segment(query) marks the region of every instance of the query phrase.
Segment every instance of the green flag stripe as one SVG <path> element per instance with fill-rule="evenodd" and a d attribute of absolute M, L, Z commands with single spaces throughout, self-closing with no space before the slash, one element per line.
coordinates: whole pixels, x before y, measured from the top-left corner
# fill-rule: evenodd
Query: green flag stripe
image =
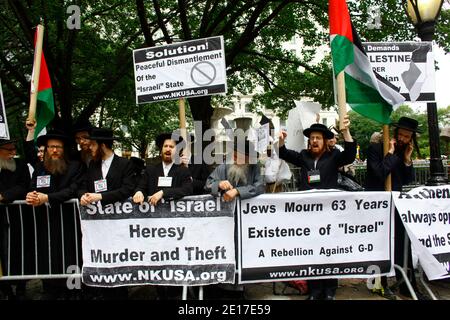
<path fill-rule="evenodd" d="M 346 66 L 354 62 L 354 54 L 353 43 L 347 38 L 343 36 L 339 35 L 333 35 L 331 42 L 331 48 L 333 63 L 334 73 L 336 77 L 341 71 L 345 69 Z"/>
<path fill-rule="evenodd" d="M 35 140 L 38 134 L 51 122 L 54 117 L 55 112 L 54 109 L 53 93 L 52 88 L 47 89 L 38 92 L 37 100 L 36 115 L 36 119 Z"/>
<path fill-rule="evenodd" d="M 377 90 L 354 79 L 346 73 L 345 76 L 345 81 L 347 102 L 353 110 L 368 118 L 384 124 L 390 124 L 390 115 L 392 111 L 392 106 L 387 103 L 381 96 Z"/>

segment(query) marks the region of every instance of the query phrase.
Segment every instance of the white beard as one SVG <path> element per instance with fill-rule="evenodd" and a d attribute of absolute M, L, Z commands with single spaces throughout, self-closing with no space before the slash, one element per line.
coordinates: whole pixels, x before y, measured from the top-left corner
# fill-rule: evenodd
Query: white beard
<path fill-rule="evenodd" d="M 249 169 L 249 165 L 245 164 L 246 165 L 238 165 L 234 164 L 229 168 L 228 175 L 228 179 L 234 186 L 241 185 L 246 185 L 247 183 L 247 176 Z"/>
<path fill-rule="evenodd" d="M 4 159 L 0 159 L 0 169 L 3 170 L 8 170 L 12 172 L 15 172 L 16 170 L 16 163 L 14 159 L 10 159 L 8 160 Z"/>

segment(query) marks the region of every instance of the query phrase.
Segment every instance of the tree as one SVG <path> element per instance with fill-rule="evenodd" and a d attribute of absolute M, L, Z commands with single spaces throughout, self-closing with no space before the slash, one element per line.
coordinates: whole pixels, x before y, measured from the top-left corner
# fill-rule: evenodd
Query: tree
<path fill-rule="evenodd" d="M 326 54 L 322 57 L 316 55 L 328 44 L 328 32 L 327 1 L 295 0 L 272 1 L 266 0 L 200 0 L 106 1 L 74 1 L 81 8 L 81 29 L 68 29 L 65 21 L 70 17 L 63 2 L 55 0 L 41 1 L 9 0 L 1 3 L 0 20 L 0 41 L 3 45 L 0 57 L 0 75 L 4 86 L 8 118 L 16 131 L 20 131 L 28 104 L 29 80 L 31 70 L 33 29 L 42 16 L 46 28 L 44 50 L 47 59 L 54 88 L 58 115 L 55 124 L 69 131 L 74 118 L 89 118 L 101 109 L 106 114 L 112 114 L 120 102 L 122 108 L 135 108 L 134 95 L 134 78 L 132 64 L 132 49 L 212 36 L 224 35 L 229 93 L 227 97 L 208 96 L 188 99 L 193 120 L 202 120 L 204 129 L 209 128 L 213 108 L 238 93 L 249 93 L 260 89 L 251 106 L 256 110 L 262 107 L 273 109 L 283 115 L 294 106 L 292 101 L 309 97 L 329 108 L 334 103 L 333 96 L 330 56 Z M 383 1 L 363 0 L 349 2 L 352 19 L 363 41 L 399 40 L 413 39 L 414 33 L 398 0 Z M 371 30 L 367 29 L 368 7 L 379 4 L 383 28 Z M 447 26 L 448 14 L 443 12 L 436 38 L 441 47 L 448 48 Z M 295 36 L 303 39 L 302 54 L 300 58 L 281 45 Z M 141 108 L 149 109 L 147 117 L 156 117 L 159 107 L 146 105 Z M 137 120 L 136 124 L 141 130 L 151 130 L 150 126 L 144 127 Z M 118 127 L 125 119 L 115 118 L 114 125 Z M 134 123 L 129 123 L 130 132 Z"/>

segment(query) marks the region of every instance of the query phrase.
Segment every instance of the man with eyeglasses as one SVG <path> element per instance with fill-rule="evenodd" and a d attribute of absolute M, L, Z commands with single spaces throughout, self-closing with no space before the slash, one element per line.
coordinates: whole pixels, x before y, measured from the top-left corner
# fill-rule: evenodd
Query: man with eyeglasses
<path fill-rule="evenodd" d="M 76 197 L 86 168 L 81 162 L 74 160 L 69 160 L 66 149 L 70 138 L 59 131 L 53 130 L 38 138 L 37 144 L 45 146 L 44 161 L 37 164 L 31 180 L 30 189 L 26 196 L 26 203 L 34 208 L 37 233 L 37 242 L 38 266 L 40 274 L 50 272 L 49 261 L 51 261 L 51 272 L 57 274 L 66 272 L 65 268 L 69 265 L 76 263 L 75 250 L 75 243 L 72 239 L 76 231 L 75 217 L 70 214 L 74 211 L 64 210 L 65 206 L 64 202 Z M 55 299 L 68 298 L 72 293 L 67 289 L 65 280 L 55 279 L 43 280 L 44 295 L 43 299 Z M 65 260 L 65 265 L 61 264 Z"/>
<path fill-rule="evenodd" d="M 32 191 L 27 194 L 26 199 L 27 204 L 37 206 L 50 202 L 55 202 L 60 203 L 76 197 L 77 193 L 85 168 L 80 162 L 72 160 L 68 160 L 65 150 L 65 145 L 69 138 L 62 133 L 57 131 L 51 131 L 48 134 L 38 137 L 38 145 L 44 145 L 45 149 L 43 162 L 38 163 L 32 177 L 31 186 Z"/>
<path fill-rule="evenodd" d="M 78 146 L 77 154 L 75 158 L 83 162 L 87 167 L 92 158 L 90 148 L 91 141 L 89 138 L 89 133 L 93 127 L 91 123 L 87 120 L 79 120 L 74 124 L 73 129 L 73 133 L 75 141 Z"/>

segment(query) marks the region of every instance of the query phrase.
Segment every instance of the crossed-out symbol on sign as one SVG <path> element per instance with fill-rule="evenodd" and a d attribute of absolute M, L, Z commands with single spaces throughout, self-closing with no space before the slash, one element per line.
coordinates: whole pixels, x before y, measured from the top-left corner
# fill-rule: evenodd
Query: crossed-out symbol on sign
<path fill-rule="evenodd" d="M 216 70 L 213 64 L 209 62 L 205 61 L 206 62 L 199 62 L 193 66 L 193 67 L 191 71 L 191 78 L 194 83 L 198 85 L 203 86 L 211 84 L 215 79 L 216 75 Z"/>

